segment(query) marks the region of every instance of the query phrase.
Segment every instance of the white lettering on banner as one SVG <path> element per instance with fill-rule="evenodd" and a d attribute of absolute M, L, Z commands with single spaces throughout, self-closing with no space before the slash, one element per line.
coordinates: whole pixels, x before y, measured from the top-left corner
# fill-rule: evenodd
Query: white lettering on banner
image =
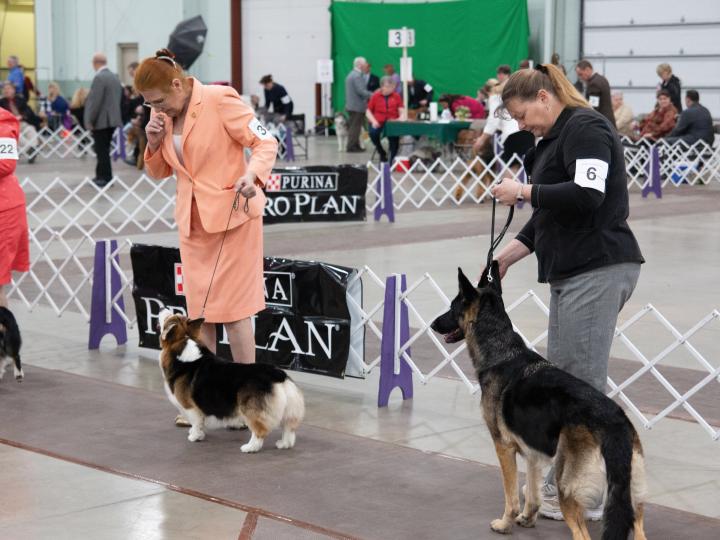
<path fill-rule="evenodd" d="M 271 305 L 283 307 L 293 307 L 293 282 L 294 274 L 289 272 L 264 271 L 264 296 L 267 305 Z M 269 294 L 268 287 L 268 280 L 270 280 L 270 288 L 273 290 L 272 295 Z"/>
<path fill-rule="evenodd" d="M 285 191 L 337 191 L 338 185 L 338 173 L 326 173 L 324 174 L 296 175 L 281 175 L 281 186 L 280 190 Z"/>
<path fill-rule="evenodd" d="M 608 163 L 598 159 L 577 159 L 576 164 L 574 182 L 581 187 L 595 189 L 605 194 L 605 187 L 608 170 Z"/>
<path fill-rule="evenodd" d="M 159 320 L 159 315 L 163 308 L 167 308 L 174 313 L 179 313 L 186 316 L 186 312 L 184 308 L 180 306 L 166 306 L 159 300 L 155 298 L 141 297 L 145 304 L 146 314 L 146 334 L 156 335 L 154 322 L 152 321 Z"/>
<path fill-rule="evenodd" d="M 286 105 L 290 103 L 291 101 L 291 100 L 290 96 L 286 94 L 286 95 L 281 98 L 281 103 L 285 104 Z"/>
<path fill-rule="evenodd" d="M 290 342 L 293 348 L 292 353 L 307 356 L 316 356 L 313 348 L 314 342 L 321 348 L 328 358 L 332 357 L 332 335 L 333 331 L 339 331 L 339 327 L 334 323 L 322 323 L 326 331 L 326 340 L 323 339 L 315 324 L 310 321 L 304 321 L 306 326 L 307 332 L 306 336 L 308 351 L 303 351 L 289 323 L 287 318 L 283 317 L 276 331 L 270 334 L 270 341 L 264 345 L 256 345 L 256 348 L 273 352 L 278 352 L 278 341 L 285 342 Z"/>
<path fill-rule="evenodd" d="M 266 215 L 274 217 L 280 217 L 288 215 L 294 206 L 294 211 L 292 215 L 299 216 L 303 215 L 303 209 L 309 215 L 340 215 L 357 212 L 358 204 L 362 200 L 362 195 L 342 195 L 338 198 L 334 196 L 329 196 L 325 202 L 320 202 L 319 197 L 310 195 L 303 193 L 294 194 L 294 204 L 291 204 L 291 199 L 288 197 L 268 197 L 266 204 L 265 211 Z"/>
<path fill-rule="evenodd" d="M 0 137 L 0 159 L 15 160 L 19 159 L 18 155 L 17 142 L 14 138 L 10 137 Z"/>
<path fill-rule="evenodd" d="M 274 138 L 267 128 L 259 122 L 258 118 L 253 118 L 253 120 L 248 124 L 248 128 L 259 138 L 265 140 L 270 140 Z"/>

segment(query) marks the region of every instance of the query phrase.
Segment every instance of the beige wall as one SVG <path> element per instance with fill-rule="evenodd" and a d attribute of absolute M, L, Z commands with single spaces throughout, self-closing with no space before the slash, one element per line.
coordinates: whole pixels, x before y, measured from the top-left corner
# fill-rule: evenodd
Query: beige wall
<path fill-rule="evenodd" d="M 34 2 L 30 1 L 24 2 L 4 0 L 0 0 L 0 25 L 1 29 L 0 54 L 1 66 L 0 75 L 3 79 L 7 77 L 7 57 L 11 55 L 18 56 L 22 65 L 26 68 L 26 72 L 34 80 L 34 71 L 36 64 Z"/>

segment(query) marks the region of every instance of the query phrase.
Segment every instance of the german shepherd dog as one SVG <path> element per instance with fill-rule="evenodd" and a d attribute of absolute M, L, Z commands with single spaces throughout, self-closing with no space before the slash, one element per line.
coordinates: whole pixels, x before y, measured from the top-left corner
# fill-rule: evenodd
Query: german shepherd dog
<path fill-rule="evenodd" d="M 603 540 L 626 540 L 632 528 L 635 540 L 644 540 L 643 519 L 643 500 L 645 489 L 643 450 L 637 433 L 620 406 L 590 385 L 555 366 L 527 347 L 519 334 L 515 332 L 504 307 L 497 262 L 493 263 L 483 274 L 476 289 L 459 268 L 459 293 L 453 300 L 449 311 L 435 319 L 431 327 L 450 343 L 465 339 L 482 391 L 481 404 L 484 418 L 494 442 L 502 473 L 505 499 L 504 515 L 490 524 L 493 531 L 509 534 L 514 522 L 524 527 L 534 527 L 541 501 L 541 469 L 554 458 L 560 508 L 574 540 L 590 540 L 584 517 L 584 509 L 602 498 L 606 485 L 608 490 L 603 519 Z M 520 513 L 516 459 L 517 452 L 527 460 L 527 488 L 523 509 Z"/>
<path fill-rule="evenodd" d="M 0 307 L 0 379 L 3 378 L 7 366 L 12 361 L 14 364 L 14 375 L 17 381 L 22 381 L 24 377 L 20 355 L 20 351 L 22 343 L 20 331 L 15 318 L 11 311 L 4 307 Z"/>

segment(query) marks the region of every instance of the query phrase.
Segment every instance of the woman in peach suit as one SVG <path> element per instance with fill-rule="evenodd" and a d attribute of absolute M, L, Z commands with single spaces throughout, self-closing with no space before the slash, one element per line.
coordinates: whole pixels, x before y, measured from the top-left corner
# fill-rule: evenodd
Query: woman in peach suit
<path fill-rule="evenodd" d="M 277 151 L 277 142 L 257 120 L 250 106 L 244 103 L 234 89 L 224 86 L 204 85 L 192 77 L 186 77 L 170 51 L 166 49 L 143 61 L 136 71 L 134 84 L 152 110 L 151 118 L 146 128 L 148 142 L 144 157 L 148 173 L 155 178 L 164 178 L 175 172 L 177 181 L 175 218 L 178 226 L 185 292 L 189 318 L 200 318 L 228 220 L 229 226 L 204 313 L 205 323 L 202 328 L 203 342 L 212 350 L 216 349 L 215 323 L 224 323 L 235 362 L 251 363 L 255 362 L 255 342 L 250 318 L 264 308 L 262 215 L 266 199 L 262 190 L 274 164 Z M 231 210 L 237 190 L 241 193 L 237 210 Z M 245 148 L 252 150 L 249 162 L 245 157 Z"/>

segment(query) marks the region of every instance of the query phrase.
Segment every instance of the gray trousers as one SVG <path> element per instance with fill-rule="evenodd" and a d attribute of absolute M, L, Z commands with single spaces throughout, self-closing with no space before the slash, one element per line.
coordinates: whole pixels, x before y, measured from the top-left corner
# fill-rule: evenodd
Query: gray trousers
<path fill-rule="evenodd" d="M 347 150 L 353 150 L 360 149 L 360 144 L 359 142 L 361 130 L 365 117 L 365 112 L 348 111 L 349 116 L 348 125 L 348 131 Z"/>
<path fill-rule="evenodd" d="M 558 367 L 585 381 L 605 394 L 610 350 L 619 313 L 631 295 L 638 281 L 640 270 L 640 263 L 623 263 L 604 267 L 562 280 L 557 280 L 550 283 L 551 292 L 547 352 L 548 359 Z M 554 466 L 546 478 L 547 483 L 555 484 Z"/>

